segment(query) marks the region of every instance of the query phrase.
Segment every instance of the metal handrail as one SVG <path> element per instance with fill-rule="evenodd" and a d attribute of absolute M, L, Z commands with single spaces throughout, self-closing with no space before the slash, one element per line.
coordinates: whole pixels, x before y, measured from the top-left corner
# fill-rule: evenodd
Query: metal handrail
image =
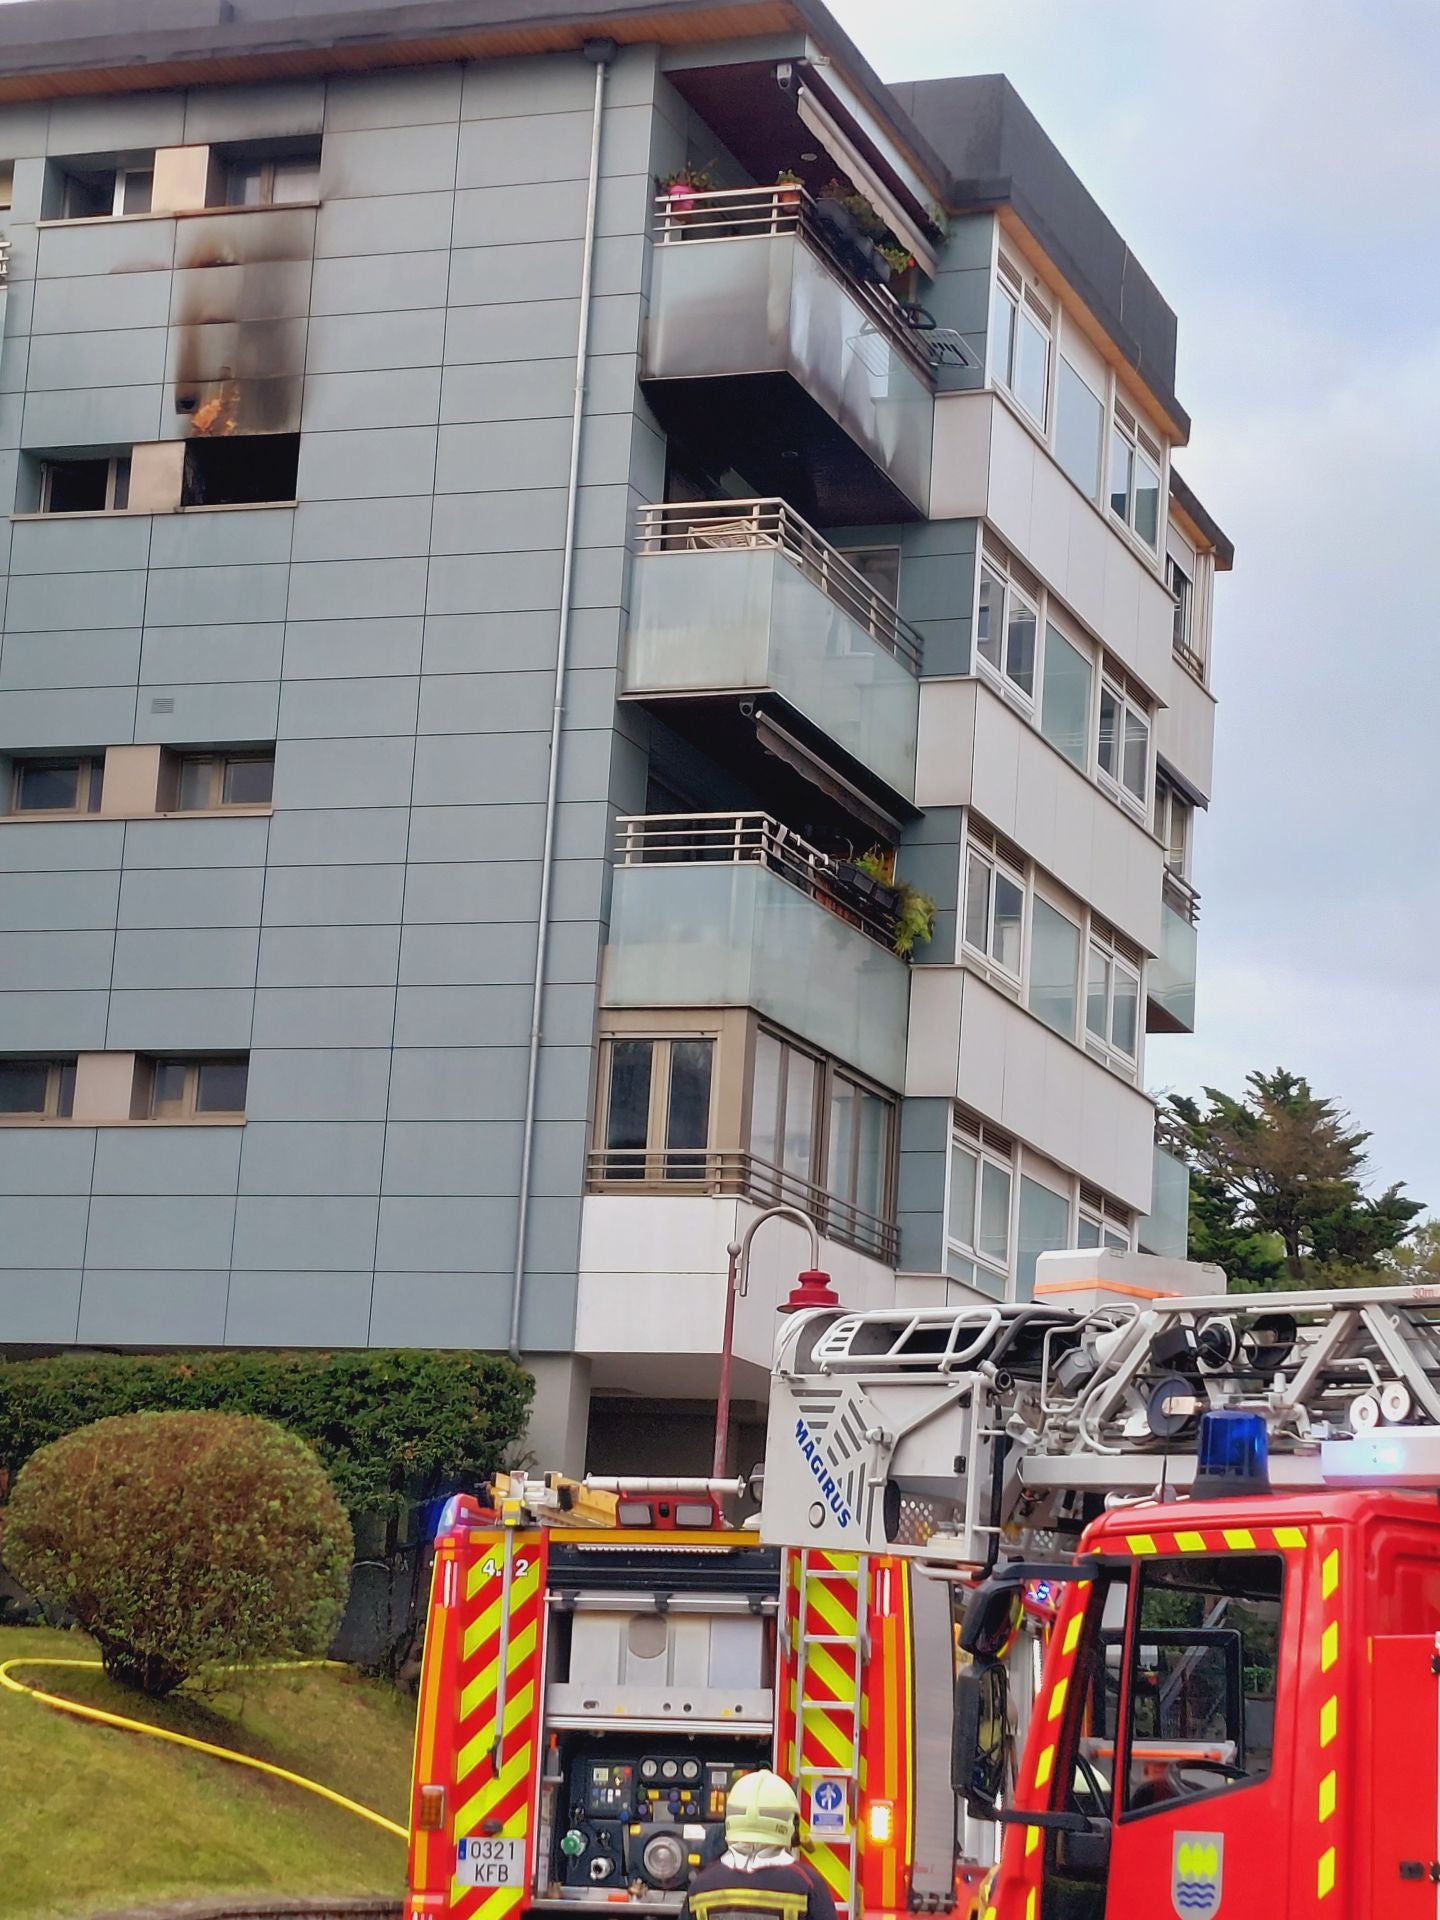
<path fill-rule="evenodd" d="M 759 498 L 708 502 L 669 502 L 642 506 L 638 512 L 639 554 L 768 547 L 780 552 L 912 673 L 919 674 L 923 651 L 923 636 L 899 615 L 897 608 L 782 498 Z"/>
<path fill-rule="evenodd" d="M 762 865 L 873 940 L 893 951 L 896 916 L 860 892 L 849 878 L 846 863 L 820 851 L 772 817 L 759 812 L 737 811 L 720 813 L 623 816 L 617 820 L 616 860 L 619 866 L 717 864 Z"/>
<path fill-rule="evenodd" d="M 587 1185 L 590 1190 L 617 1191 L 684 1186 L 718 1197 L 742 1197 L 761 1205 L 790 1204 L 810 1214 L 822 1235 L 893 1264 L 898 1255 L 899 1235 L 897 1225 L 830 1193 L 806 1179 L 743 1149 L 663 1148 L 598 1148 L 592 1149 L 587 1156 Z"/>
<path fill-rule="evenodd" d="M 656 195 L 658 245 L 793 234 L 836 273 L 885 334 L 927 380 L 933 380 L 935 361 L 924 336 L 886 285 L 860 277 L 817 213 L 815 201 L 804 186 L 797 183 L 732 189 L 694 191 L 678 202 L 667 188 Z"/>
<path fill-rule="evenodd" d="M 1204 657 L 1184 640 L 1174 639 L 1172 643 L 1172 649 L 1175 655 L 1181 662 L 1203 685 L 1205 677 L 1205 664 Z"/>
<path fill-rule="evenodd" d="M 1163 872 L 1162 897 L 1166 898 L 1175 910 L 1193 926 L 1198 925 L 1200 896 L 1199 892 L 1168 864 Z"/>

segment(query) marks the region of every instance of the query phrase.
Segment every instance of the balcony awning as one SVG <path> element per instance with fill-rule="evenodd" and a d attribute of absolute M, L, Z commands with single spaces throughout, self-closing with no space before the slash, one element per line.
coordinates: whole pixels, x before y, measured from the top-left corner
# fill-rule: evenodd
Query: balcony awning
<path fill-rule="evenodd" d="M 916 222 L 905 212 L 890 188 L 810 87 L 800 85 L 796 103 L 800 119 L 821 142 L 834 161 L 882 215 L 897 238 L 902 241 L 927 277 L 934 279 L 938 266 L 935 250 Z"/>
<path fill-rule="evenodd" d="M 901 823 L 856 786 L 829 767 L 791 732 L 761 710 L 754 714 L 755 736 L 762 749 L 780 760 L 860 821 L 882 841 L 892 844 L 900 838 Z"/>

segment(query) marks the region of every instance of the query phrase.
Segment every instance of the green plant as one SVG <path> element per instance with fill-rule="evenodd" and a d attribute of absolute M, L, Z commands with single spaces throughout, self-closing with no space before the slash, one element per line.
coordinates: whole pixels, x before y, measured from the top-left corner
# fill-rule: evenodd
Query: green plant
<path fill-rule="evenodd" d="M 879 244 L 877 250 L 895 272 L 903 275 L 917 264 L 908 249 L 896 242 L 884 242 Z"/>
<path fill-rule="evenodd" d="M 778 172 L 776 178 L 776 185 L 804 185 L 803 178 L 797 173 L 789 169 L 782 168 Z"/>
<path fill-rule="evenodd" d="M 895 858 L 893 852 L 876 847 L 860 855 L 853 863 L 857 868 L 892 888 L 899 896 L 893 938 L 894 951 L 902 957 L 909 957 L 917 940 L 928 942 L 932 938 L 937 907 L 933 898 L 894 876 Z"/>
<path fill-rule="evenodd" d="M 670 173 L 664 179 L 663 184 L 666 189 L 678 186 L 687 186 L 697 192 L 713 191 L 714 183 L 712 177 L 703 170 L 688 165 Z"/>
<path fill-rule="evenodd" d="M 505 1358 L 471 1353 L 377 1349 L 350 1353 L 172 1353 L 161 1355 L 74 1354 L 0 1364 L 0 1478 L 17 1471 L 37 1449 L 95 1420 L 132 1413 L 207 1410 L 256 1415 L 276 1422 L 314 1446 L 348 1512 L 402 1516 L 410 1505 L 482 1480 L 499 1468 L 524 1431 L 534 1380 Z"/>
<path fill-rule="evenodd" d="M 152 1696 L 165 1696 L 199 1668 L 324 1655 L 339 1624 L 348 1591 L 352 1538 L 349 1522 L 314 1452 L 294 1435 L 254 1417 L 187 1411 L 97 1421 L 35 1453 L 19 1477 L 5 1517 L 5 1564 L 29 1590 L 75 1618 L 95 1639 L 110 1677 Z"/>

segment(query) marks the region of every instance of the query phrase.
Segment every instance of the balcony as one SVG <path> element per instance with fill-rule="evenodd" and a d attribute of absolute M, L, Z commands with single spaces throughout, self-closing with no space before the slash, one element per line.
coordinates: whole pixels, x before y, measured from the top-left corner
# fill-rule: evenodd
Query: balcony
<path fill-rule="evenodd" d="M 1194 1032 L 1199 896 L 1180 876 L 1167 869 L 1164 877 L 1161 912 L 1160 952 L 1146 970 L 1147 1033 Z"/>
<path fill-rule="evenodd" d="M 1141 1252 L 1182 1261 L 1188 1257 L 1189 1225 L 1189 1168 L 1177 1156 L 1157 1144 L 1154 1149 L 1152 1195 L 1149 1214 L 1138 1221 L 1138 1241 Z"/>
<path fill-rule="evenodd" d="M 914 800 L 920 637 L 852 565 L 780 499 L 647 506 L 640 511 L 629 640 L 622 689 L 630 697 L 773 692 L 830 743 L 908 802 Z"/>
<path fill-rule="evenodd" d="M 642 374 L 656 410 L 716 472 L 737 465 L 767 490 L 791 492 L 800 477 L 812 488 L 815 517 L 838 525 L 923 517 L 928 511 L 936 365 L 965 354 L 957 338 L 891 292 L 885 263 L 861 236 L 848 237 L 800 185 L 696 193 L 680 205 L 668 192 L 659 197 L 647 343 Z"/>
<path fill-rule="evenodd" d="M 632 816 L 620 819 L 602 1000 L 606 1007 L 748 1006 L 888 1088 L 903 1082 L 910 969 L 893 953 L 894 911 L 872 880 L 809 844 L 765 814 L 735 813 Z"/>

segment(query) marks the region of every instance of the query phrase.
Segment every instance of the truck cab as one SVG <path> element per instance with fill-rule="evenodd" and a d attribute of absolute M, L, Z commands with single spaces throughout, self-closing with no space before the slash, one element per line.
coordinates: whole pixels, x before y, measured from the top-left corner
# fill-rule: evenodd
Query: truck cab
<path fill-rule="evenodd" d="M 1001 1806 L 1007 1681 L 988 1653 L 1025 1581 L 1056 1570 L 1017 1565 L 994 1576 L 972 1599 L 961 1635 L 974 1659 L 959 1688 L 955 1781 L 974 1811 L 999 1815 L 1006 1837 L 985 1920 L 1128 1920 L 1169 1913 L 1191 1920 L 1227 1915 L 1283 1920 L 1328 1914 L 1350 1920 L 1432 1920 L 1437 1902 L 1437 1725 L 1440 1721 L 1440 1510 L 1434 1493 L 1382 1487 L 1306 1494 L 1255 1494 L 1122 1505 L 1087 1529 L 1065 1588 L 1009 1804 Z"/>

